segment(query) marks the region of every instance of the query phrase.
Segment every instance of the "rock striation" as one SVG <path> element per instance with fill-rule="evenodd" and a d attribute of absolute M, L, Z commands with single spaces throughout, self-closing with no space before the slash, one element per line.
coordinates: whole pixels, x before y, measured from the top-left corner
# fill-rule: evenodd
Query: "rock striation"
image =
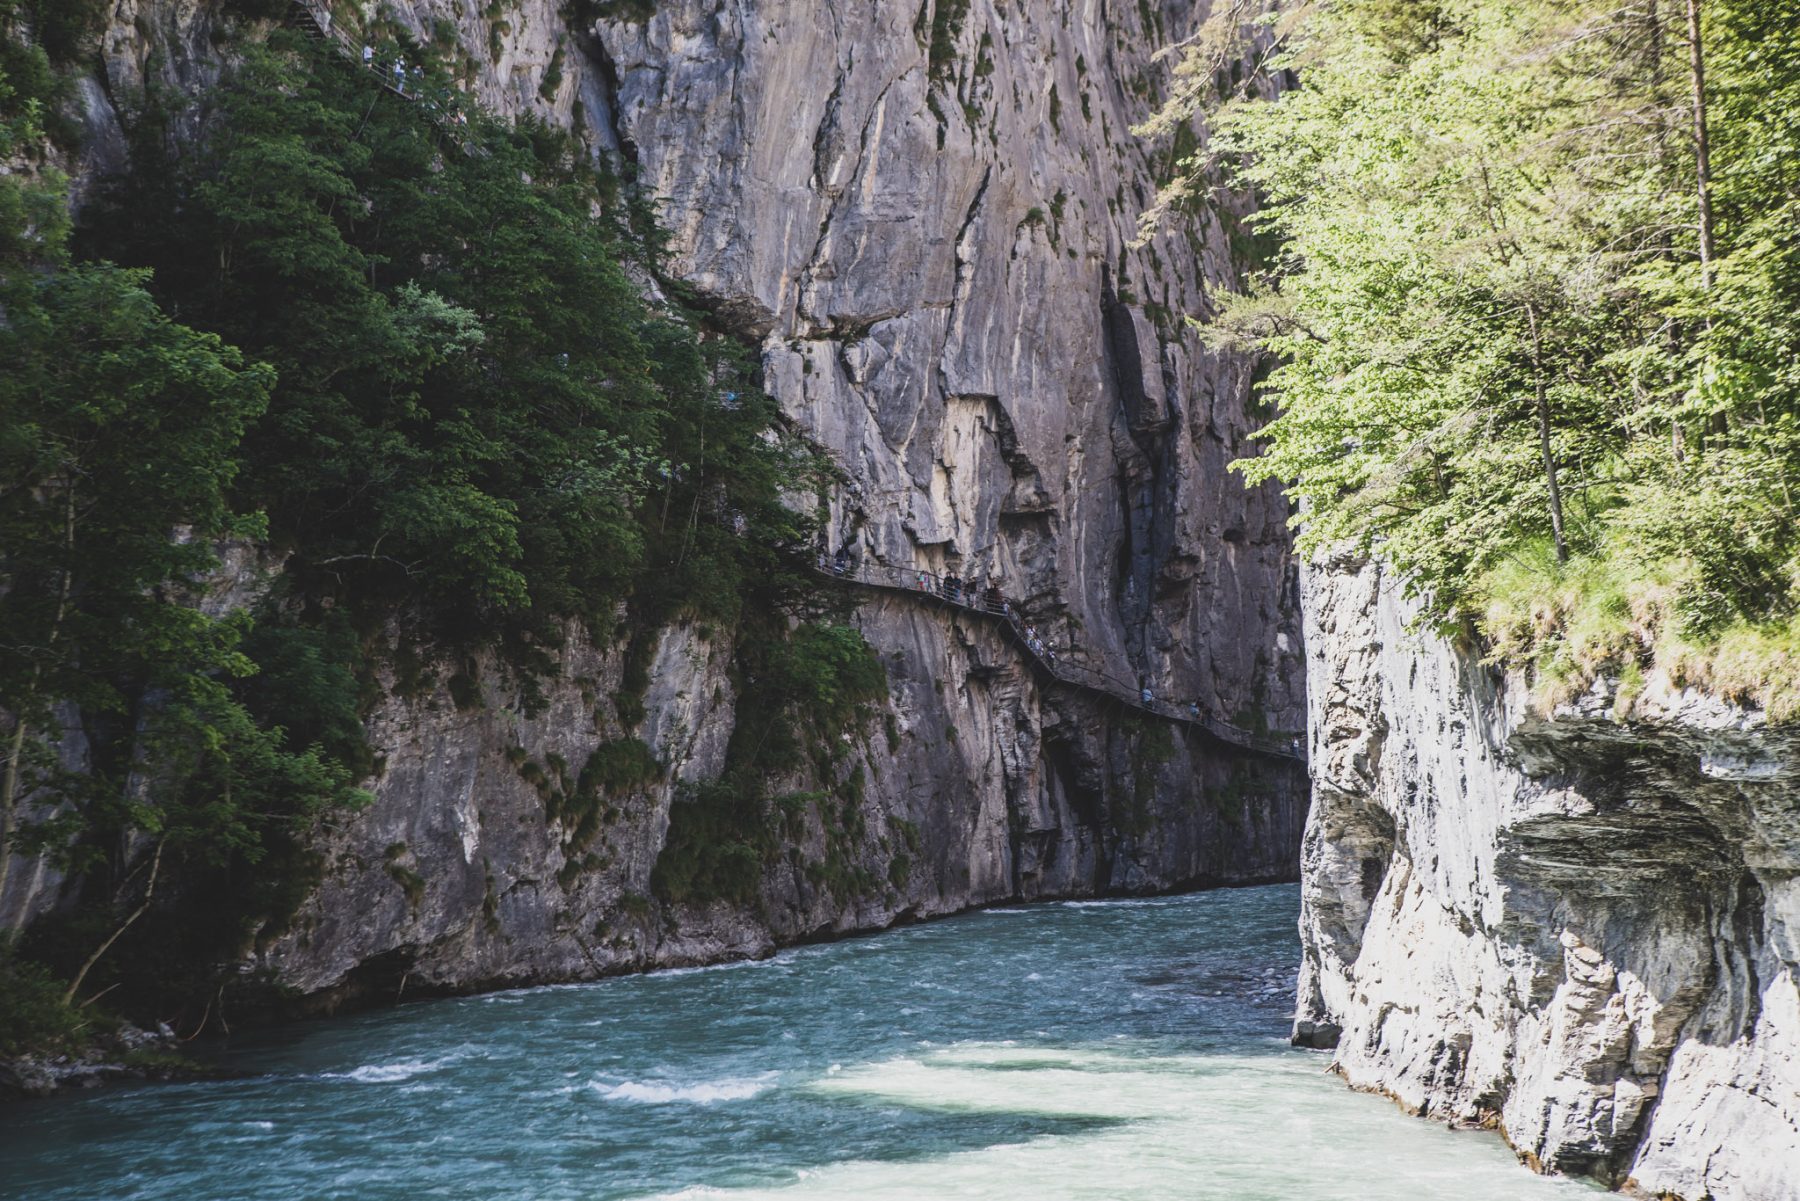
<path fill-rule="evenodd" d="M 753 346 L 789 421 L 842 465 L 847 482 L 829 497 L 829 546 L 864 563 L 998 577 L 1064 657 L 1261 729 L 1299 730 L 1305 704 L 1298 587 L 1280 492 L 1245 489 L 1225 465 L 1251 450 L 1251 364 L 1205 350 L 1179 316 L 1208 310 L 1208 290 L 1237 278 L 1238 207 L 1227 201 L 1139 247 L 1134 226 L 1172 152 L 1131 137 L 1167 78 L 1153 52 L 1194 28 L 1204 11 L 1185 0 L 1124 5 L 1108 0 L 930 0 L 907 6 L 828 0 L 658 0 L 653 4 L 516 0 L 335 3 L 336 20 L 455 48 L 467 87 L 491 109 L 567 127 L 639 182 L 671 235 L 666 271 L 692 291 L 720 332 Z M 986 622 L 892 597 L 867 596 L 855 619 L 888 668 L 891 701 L 864 729 L 849 732 L 835 777 L 776 782 L 798 801 L 751 903 L 664 904 L 649 882 L 680 798 L 721 771 L 737 705 L 730 632 L 693 627 L 654 631 L 641 716 L 620 705 L 630 649 L 570 633 L 556 676 L 529 705 L 495 663 L 429 665 L 423 689 L 393 679 L 369 726 L 382 766 L 372 808 L 320 836 L 321 882 L 287 927 L 261 931 L 244 967 L 324 1004 L 763 954 L 775 945 L 1006 901 L 1293 878 L 1305 801 L 1304 770 L 1039 678 Z M 231 6 L 182 0 L 119 0 L 100 72 L 83 90 L 94 173 L 125 153 L 116 112 L 146 83 L 189 94 L 218 77 Z M 657 768 L 606 793 L 596 828 L 581 828 L 566 804 L 592 757 L 637 740 Z M 451 682 L 481 679 L 481 704 Z"/>
<path fill-rule="evenodd" d="M 1341 560 L 1309 572 L 1305 587 L 1314 785 L 1303 855 L 1303 963 L 1294 1041 L 1334 1049 L 1334 1067 L 1354 1086 L 1388 1093 L 1409 1110 L 1459 1123 L 1496 1124 L 1528 1163 L 1691 1201 L 1789 1201 L 1800 1196 L 1800 733 L 1769 728 L 1759 714 L 1653 681 L 1641 696 L 1621 699 L 1604 684 L 1545 718 L 1532 710 L 1518 681 L 1500 677 L 1470 653 L 1412 625 L 1416 611 L 1377 564 Z"/>

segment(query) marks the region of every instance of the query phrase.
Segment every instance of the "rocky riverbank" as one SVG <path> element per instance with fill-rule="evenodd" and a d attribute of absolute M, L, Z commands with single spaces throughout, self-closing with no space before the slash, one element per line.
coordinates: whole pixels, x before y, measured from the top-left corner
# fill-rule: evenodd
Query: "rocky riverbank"
<path fill-rule="evenodd" d="M 94 1039 L 78 1052 L 27 1055 L 0 1060 L 0 1101 L 47 1097 L 62 1092 L 132 1081 L 194 1079 L 215 1074 L 208 1066 L 183 1054 L 179 1040 L 169 1028 L 149 1032 L 124 1023 L 116 1029 Z"/>

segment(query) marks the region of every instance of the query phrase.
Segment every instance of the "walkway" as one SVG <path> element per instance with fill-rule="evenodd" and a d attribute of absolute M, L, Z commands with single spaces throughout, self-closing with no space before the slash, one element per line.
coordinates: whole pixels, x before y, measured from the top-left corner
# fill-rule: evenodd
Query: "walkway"
<path fill-rule="evenodd" d="M 404 67 L 404 61 L 391 54 L 379 53 L 368 59 L 363 58 L 364 44 L 334 19 L 329 5 L 323 0 L 291 0 L 296 13 L 293 26 L 312 39 L 333 43 L 352 63 L 361 66 L 378 80 L 381 86 L 394 95 L 413 103 L 424 101 L 426 110 L 455 124 L 462 123 L 462 94 L 446 87 L 434 89 L 436 95 L 427 95 L 423 90 L 425 85 L 418 75 L 395 74 L 394 67 L 397 61 Z"/>
<path fill-rule="evenodd" d="M 1191 727 L 1198 727 L 1224 743 L 1255 753 L 1302 763 L 1306 761 L 1301 739 L 1295 736 L 1260 734 L 1196 711 L 1192 707 L 1160 700 L 1144 701 L 1140 692 L 1124 682 L 1049 651 L 1026 634 L 1027 626 L 1011 603 L 1003 599 L 996 604 L 963 588 L 951 588 L 940 578 L 925 572 L 878 565 L 849 564 L 841 571 L 821 555 L 816 569 L 832 578 L 956 608 L 998 621 L 1034 668 L 1068 686 L 1103 695 L 1127 707 Z"/>

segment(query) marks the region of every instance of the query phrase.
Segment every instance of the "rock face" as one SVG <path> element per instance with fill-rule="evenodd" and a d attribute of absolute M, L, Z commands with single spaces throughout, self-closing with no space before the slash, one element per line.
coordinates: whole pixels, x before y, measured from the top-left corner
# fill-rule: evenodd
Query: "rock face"
<path fill-rule="evenodd" d="M 1652 683 L 1643 695 L 1624 702 L 1600 688 L 1547 718 L 1533 714 L 1521 689 L 1439 638 L 1407 628 L 1413 611 L 1376 565 L 1337 562 L 1310 574 L 1306 587 L 1314 796 L 1303 852 L 1303 963 L 1295 1041 L 1335 1049 L 1335 1066 L 1353 1085 L 1389 1093 L 1410 1110 L 1459 1122 L 1494 1122 L 1533 1164 L 1693 1201 L 1792 1201 L 1800 1188 L 1800 735 L 1768 729 L 1759 715 Z"/>
<path fill-rule="evenodd" d="M 386 0 L 384 18 L 437 45 L 454 29 L 469 86 L 493 110 L 558 123 L 625 164 L 656 202 L 671 237 L 669 270 L 691 286 L 720 329 L 759 348 L 767 386 L 797 428 L 837 458 L 849 480 L 830 500 L 830 543 L 864 563 L 999 577 L 1033 622 L 1072 661 L 1260 727 L 1297 731 L 1305 713 L 1298 588 L 1279 492 L 1245 489 L 1225 465 L 1248 451 L 1250 367 L 1203 350 L 1176 315 L 1207 310 L 1207 287 L 1236 277 L 1228 204 L 1136 249 L 1129 241 L 1170 152 L 1131 137 L 1165 78 L 1150 56 L 1203 16 L 1186 2 L 938 0 L 907 6 L 828 0 L 666 0 L 598 5 L 549 0 Z M 1293 879 L 1306 793 L 1299 766 L 1242 752 L 1035 675 L 986 620 L 869 592 L 856 620 L 887 666 L 892 702 L 847 744 L 834 778 L 777 782 L 808 798 L 781 815 L 785 849 L 766 860 L 754 903 L 671 907 L 649 884 L 679 796 L 719 772 L 736 714 L 729 633 L 685 627 L 657 635 L 641 722 L 619 712 L 626 648 L 571 638 L 541 707 L 525 708 L 489 663 L 483 705 L 458 708 L 449 686 L 395 688 L 370 721 L 383 765 L 372 808 L 322 836 L 323 881 L 289 928 L 260 935 L 251 965 L 320 1000 L 551 979 L 760 953 L 779 943 L 1015 899 Z M 96 170 L 122 147 L 110 104 L 150 79 L 189 90 L 213 78 L 218 7 L 184 0 L 120 0 L 104 73 L 86 93 Z M 640 738 L 659 770 L 608 792 L 585 827 L 570 811 L 584 764 Z"/>

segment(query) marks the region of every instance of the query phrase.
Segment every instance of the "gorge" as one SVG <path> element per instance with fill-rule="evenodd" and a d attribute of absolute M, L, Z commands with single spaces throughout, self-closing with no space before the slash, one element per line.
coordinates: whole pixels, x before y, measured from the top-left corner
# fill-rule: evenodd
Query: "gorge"
<path fill-rule="evenodd" d="M 1426 607 L 1377 554 L 1297 549 L 1278 478 L 1246 482 L 1231 464 L 1263 455 L 1266 352 L 1206 330 L 1274 261 L 1251 187 L 1216 173 L 1145 235 L 1141 219 L 1212 139 L 1203 113 L 1144 137 L 1138 127 L 1193 85 L 1186 61 L 1213 7 L 1193 0 L 104 0 L 58 70 L 60 133 L 6 159 L 8 179 L 65 179 L 78 255 L 157 271 L 151 293 L 202 332 L 228 304 L 192 281 L 237 270 L 257 285 L 307 252 L 154 242 L 148 205 L 255 224 L 221 181 L 384 153 L 405 134 L 428 146 L 391 195 L 333 179 L 273 225 L 342 224 L 372 294 L 513 391 L 543 390 L 523 427 L 556 412 L 559 343 L 502 358 L 505 315 L 456 257 L 483 237 L 461 227 L 442 243 L 375 241 L 506 188 L 550 187 L 569 159 L 599 181 L 557 211 L 626 231 L 604 245 L 652 317 L 667 315 L 705 354 L 693 431 L 623 457 L 643 561 L 602 612 L 538 606 L 523 633 L 442 636 L 394 587 L 341 586 L 332 569 L 401 541 L 329 544 L 270 495 L 273 528 L 216 538 L 217 560 L 187 600 L 196 612 L 322 632 L 346 613 L 366 797 L 307 814 L 293 845 L 158 887 L 153 825 L 110 827 L 86 860 L 34 849 L 0 875 L 0 926 L 66 974 L 126 916 L 86 992 L 205 1040 L 272 1022 L 222 1063 L 240 1077 L 21 1104 L 4 1121 L 34 1197 L 87 1195 L 154 1156 L 185 1112 L 226 1149 L 270 1156 L 269 1195 L 406 1195 L 431 1161 L 434 1118 L 479 1150 L 437 1181 L 451 1196 L 1011 1195 L 1013 1172 L 1071 1194 L 1133 1171 L 1131 1196 L 1517 1197 L 1589 1191 L 1585 1183 L 1536 1179 L 1487 1135 L 1450 1133 L 1314 1077 L 1325 1058 L 1281 1049 L 1297 954 L 1293 1043 L 1328 1052 L 1352 1089 L 1390 1095 L 1408 1113 L 1497 1131 L 1532 1168 L 1687 1201 L 1800 1198 L 1800 735 L 1770 704 L 1656 669 L 1631 681 L 1613 669 L 1552 700 Z M 708 483 L 707 444 L 765 394 L 771 419 L 751 443 L 803 445 L 814 458 L 770 484 L 805 532 L 773 532 L 767 509 Z M 745 550 L 742 611 L 648 602 L 693 544 Z M 68 697 L 52 717 L 54 764 L 78 774 L 128 736 Z M 267 410 L 278 418 L 310 364 L 279 360 L 301 290 L 280 292 L 248 353 L 282 362 Z M 405 1107 L 399 1170 L 358 1178 L 355 1125 Z M 1291 1117 L 1317 1170 L 1217 1148 Z M 230 879 L 230 943 L 197 948 L 171 936 Z M 482 1122 L 515 1101 L 553 1132 L 524 1150 L 486 1146 Z M 431 410 L 437 377 L 371 367 L 369 394 Z M 225 1166 L 210 1153 L 169 1158 L 161 1195 L 200 1196 Z M 905 586 L 992 581 L 1019 624 Z M 424 218 L 407 211 L 415 180 L 467 178 L 467 197 Z M 35 1091 L 84 1074 L 51 1056 L 25 1061 L 0 1082 Z M 20 796 L 20 821 L 44 827 L 86 803 Z M 14 40 L 52 27 L 34 0 L 0 8 Z M 643 334 L 649 377 L 681 354 Z M 270 138 L 240 161 L 214 151 L 254 132 Z M 533 488 L 561 468 L 516 455 Z M 310 1144 L 324 1113 L 345 1106 L 344 1126 Z M 720 1170 L 732 1138 L 762 1149 Z"/>
<path fill-rule="evenodd" d="M 1023 23 L 944 14 L 934 42 L 920 34 L 918 13 L 824 5 L 660 6 L 655 16 L 572 27 L 548 0 L 487 17 L 432 3 L 388 8 L 402 34 L 424 42 L 451 23 L 476 69 L 471 92 L 496 113 L 572 128 L 596 153 L 628 156 L 670 235 L 668 269 L 728 333 L 757 347 L 764 381 L 788 420 L 845 471 L 819 538 L 874 564 L 995 576 L 1067 658 L 1275 731 L 1303 725 L 1298 596 L 1278 491 L 1244 491 L 1224 465 L 1247 450 L 1249 364 L 1203 351 L 1173 317 L 1204 306 L 1206 281 L 1233 277 L 1229 212 L 1139 249 L 1129 245 L 1156 171 L 1156 152 L 1130 138 L 1158 33 L 1102 11 L 1032 11 Z M 653 635 L 639 729 L 592 699 L 620 693 L 626 649 L 570 640 L 535 716 L 496 693 L 472 713 L 442 688 L 413 702 L 383 702 L 367 718 L 383 767 L 371 809 L 327 842 L 330 870 L 287 934 L 261 948 L 254 963 L 307 994 L 489 985 L 764 953 L 778 943 L 1013 899 L 1290 878 L 1305 801 L 1303 772 L 1039 683 L 994 630 L 885 597 L 858 609 L 857 626 L 886 665 L 890 700 L 827 788 L 858 778 L 853 830 L 814 812 L 756 886 L 756 904 L 641 911 L 679 787 L 720 775 L 733 720 L 732 645 L 725 631 L 675 625 Z M 107 94 L 209 75 L 220 11 L 148 3 L 114 17 L 104 77 L 93 81 L 91 161 L 124 152 Z M 584 765 L 599 748 L 638 733 L 663 771 L 632 793 L 598 848 L 605 867 L 582 869 L 520 763 Z M 830 856 L 875 882 L 849 897 L 805 874 Z M 27 875 L 5 904 L 27 912 L 55 902 L 54 879 Z M 255 563 L 225 590 L 253 593 Z"/>

